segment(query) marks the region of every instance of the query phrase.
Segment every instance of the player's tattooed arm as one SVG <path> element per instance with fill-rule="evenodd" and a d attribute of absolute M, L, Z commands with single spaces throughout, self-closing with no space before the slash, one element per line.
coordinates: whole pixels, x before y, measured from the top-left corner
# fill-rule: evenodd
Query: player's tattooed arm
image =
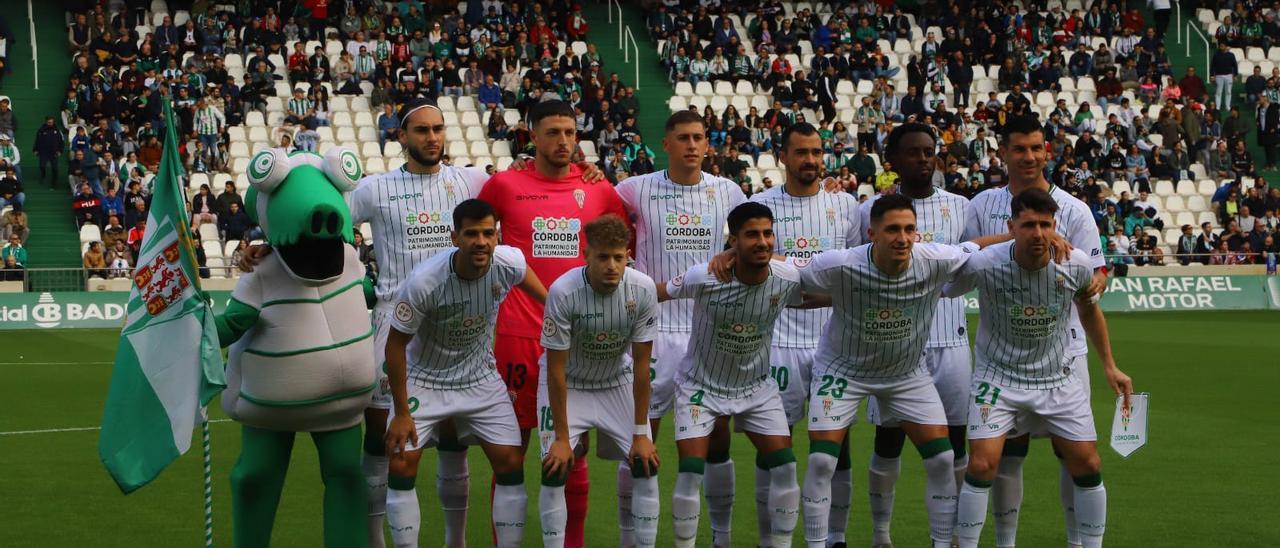
<path fill-rule="evenodd" d="M 647 478 L 657 473 L 659 459 L 651 437 L 648 415 L 651 394 L 650 373 L 650 360 L 652 353 L 652 342 L 636 342 L 632 344 L 633 372 L 633 396 L 635 408 L 634 421 L 635 431 L 628 460 L 634 470 L 642 470 Z"/>
<path fill-rule="evenodd" d="M 1105 377 L 1108 383 L 1117 395 L 1122 395 L 1124 399 L 1124 408 L 1128 408 L 1130 404 L 1130 396 L 1133 392 L 1132 379 L 1117 367 L 1112 352 L 1107 324 L 1101 308 L 1095 299 L 1090 296 L 1085 289 L 1077 295 L 1076 302 L 1079 316 L 1089 342 L 1097 354 L 1103 366 Z"/>
<path fill-rule="evenodd" d="M 547 290 L 535 273 L 532 268 L 526 268 L 524 277 L 517 285 L 531 297 L 540 303 L 546 304 Z"/>
<path fill-rule="evenodd" d="M 567 421 L 567 392 L 565 370 L 569 354 L 568 350 L 546 349 L 547 367 L 547 380 L 548 398 L 553 422 L 554 438 L 542 463 L 543 477 L 563 480 L 572 466 L 574 458 L 573 448 L 569 436 Z"/>
<path fill-rule="evenodd" d="M 393 400 L 393 417 L 388 426 L 384 439 L 388 455 L 394 458 L 403 453 L 407 446 L 416 447 L 418 442 L 416 429 L 411 413 L 407 388 L 407 372 L 406 349 L 413 335 L 391 328 L 387 338 L 385 363 Z"/>

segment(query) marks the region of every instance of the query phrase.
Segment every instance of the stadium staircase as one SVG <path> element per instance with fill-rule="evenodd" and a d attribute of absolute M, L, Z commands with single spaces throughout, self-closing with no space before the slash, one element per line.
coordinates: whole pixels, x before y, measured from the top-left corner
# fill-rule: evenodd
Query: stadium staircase
<path fill-rule="evenodd" d="M 626 61 L 618 39 L 617 12 L 613 23 L 609 23 L 609 9 L 617 10 L 616 3 L 583 2 L 583 12 L 590 22 L 589 41 L 595 44 L 604 61 L 604 74 L 617 71 L 624 84 L 639 85 L 636 95 L 640 105 L 637 123 L 644 138 L 644 142 L 654 153 L 654 166 L 665 167 L 668 162 L 661 145 L 665 122 L 670 114 L 666 102 L 672 95 L 673 89 L 660 65 L 657 53 L 648 37 L 644 11 L 636 3 L 622 1 L 622 24 L 629 26 L 638 46 L 638 57 L 633 49 L 630 62 Z M 635 62 L 639 62 L 639 82 L 636 82 Z"/>
<path fill-rule="evenodd" d="M 39 162 L 32 150 L 35 133 L 47 115 L 55 115 L 59 112 L 70 72 L 70 55 L 67 47 L 66 26 L 62 4 L 57 2 L 32 2 L 38 57 L 39 89 L 34 89 L 36 66 L 32 65 L 31 30 L 26 9 L 16 9 L 6 13 L 13 36 L 9 44 L 8 59 L 13 70 L 6 79 L 0 93 L 9 96 L 19 123 L 15 143 L 21 151 L 27 212 L 32 232 L 26 244 L 30 258 L 29 269 L 79 267 L 81 263 L 80 247 L 70 208 L 70 193 L 64 182 L 51 189 L 48 183 L 39 181 Z M 33 289 L 40 290 L 45 283 L 42 273 L 31 272 Z M 67 171 L 65 156 L 60 161 L 59 174 L 65 176 Z"/>

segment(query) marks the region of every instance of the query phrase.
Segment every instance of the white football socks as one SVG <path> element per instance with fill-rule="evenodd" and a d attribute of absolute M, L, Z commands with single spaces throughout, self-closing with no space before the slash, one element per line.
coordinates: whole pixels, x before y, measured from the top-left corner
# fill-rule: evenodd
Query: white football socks
<path fill-rule="evenodd" d="M 635 547 L 640 548 L 650 548 L 655 547 L 660 513 L 659 490 L 657 474 L 647 478 L 632 478 L 633 490 L 631 511 L 635 530 Z"/>
<path fill-rule="evenodd" d="M 733 500 L 735 495 L 735 467 L 732 459 L 721 462 L 707 462 L 705 466 L 704 487 L 713 537 L 713 547 L 718 548 L 728 548 L 730 544 Z"/>
<path fill-rule="evenodd" d="M 1059 460 L 1060 501 L 1062 506 L 1066 528 L 1068 546 L 1078 546 L 1082 544 L 1074 504 L 1074 498 L 1075 484 L 1063 461 Z"/>
<path fill-rule="evenodd" d="M 396 548 L 416 548 L 418 544 L 418 538 L 420 523 L 420 507 L 415 488 L 410 485 L 409 489 L 398 489 L 394 487 L 388 489 L 386 497 L 387 522 L 391 530 L 392 539 Z"/>
<path fill-rule="evenodd" d="M 991 491 L 991 482 L 966 478 L 960 492 L 957 511 L 956 527 L 955 531 L 960 548 L 977 548 L 987 513 L 988 501 Z"/>
<path fill-rule="evenodd" d="M 455 451 L 439 450 L 438 455 L 436 486 L 444 517 L 445 547 L 450 548 L 461 548 L 465 546 L 465 538 L 468 507 L 469 481 L 469 471 L 466 451 Z"/>
<path fill-rule="evenodd" d="M 540 522 L 541 520 L 543 546 L 547 548 L 562 548 L 565 544 L 565 531 L 568 513 L 565 497 L 565 488 L 562 482 L 561 485 L 551 486 L 544 484 L 540 487 L 539 498 Z M 497 504 L 495 496 L 495 505 Z"/>
<path fill-rule="evenodd" d="M 1100 474 L 1075 478 L 1074 494 L 1075 515 L 1082 545 L 1086 548 L 1101 548 L 1106 525 L 1107 501 L 1106 490 Z"/>
<path fill-rule="evenodd" d="M 833 474 L 831 484 L 831 501 L 829 517 L 828 540 L 831 543 L 845 542 L 846 533 L 850 512 L 853 487 L 852 482 L 852 469 L 848 467 L 841 468 L 839 461 Z"/>
<path fill-rule="evenodd" d="M 774 463 L 770 470 L 770 487 L 769 504 L 772 515 L 771 523 L 772 527 L 771 541 L 774 548 L 790 548 L 799 513 L 800 488 L 797 483 L 796 464 L 790 449 L 778 451 L 789 456 L 791 462 Z"/>
<path fill-rule="evenodd" d="M 873 538 L 872 545 L 891 544 L 890 527 L 895 495 L 895 485 L 900 473 L 900 458 L 889 458 L 883 457 L 873 452 L 871 457 L 868 475 L 868 491 L 873 530 Z"/>
<path fill-rule="evenodd" d="M 701 464 L 701 459 L 682 459 L 681 466 L 682 470 L 677 477 L 672 499 L 672 509 L 674 540 L 676 548 L 692 548 L 696 541 L 700 511 L 701 494 L 700 490 L 703 478 L 703 473 L 693 470 L 702 466 L 694 466 L 687 461 L 696 461 Z"/>
<path fill-rule="evenodd" d="M 772 534 L 771 513 L 769 506 L 770 480 L 769 470 L 763 467 L 762 463 L 757 459 L 755 470 L 755 497 L 758 529 L 757 538 L 757 548 L 770 548 L 770 535 Z"/>
<path fill-rule="evenodd" d="M 616 472 L 619 530 L 620 540 L 618 545 L 622 548 L 629 548 L 635 545 L 634 535 L 633 504 L 633 484 L 632 471 L 625 459 L 618 463 Z"/>
<path fill-rule="evenodd" d="M 1016 542 L 1019 514 L 1023 498 L 1023 485 L 1022 470 L 1025 457 L 1005 455 L 1000 458 L 997 476 L 991 489 L 992 511 L 996 532 L 996 548 L 1014 547 Z"/>
<path fill-rule="evenodd" d="M 804 511 L 805 537 L 807 545 L 811 548 L 825 548 L 827 541 L 832 488 L 831 482 L 838 460 L 836 456 L 839 450 L 839 445 L 833 442 L 815 441 L 811 445 L 806 475 L 801 498 Z"/>
<path fill-rule="evenodd" d="M 953 467 L 954 455 L 948 439 L 944 437 L 927 443 L 921 446 L 922 456 L 928 453 L 934 453 L 924 458 L 923 463 L 926 474 L 925 495 L 930 524 L 930 535 L 937 547 L 949 548 L 955 523 L 957 499 Z M 944 450 L 936 451 L 944 446 Z"/>
<path fill-rule="evenodd" d="M 374 455 L 364 451 L 361 465 L 367 486 L 369 499 L 368 508 L 369 548 L 385 548 L 385 542 L 383 526 L 387 503 L 388 458 L 384 455 Z"/>
<path fill-rule="evenodd" d="M 495 486 L 493 501 L 492 518 L 497 540 L 497 546 L 503 548 L 520 546 L 523 539 L 527 506 L 527 495 L 521 473 L 519 483 L 513 481 L 506 484 L 500 483 Z"/>

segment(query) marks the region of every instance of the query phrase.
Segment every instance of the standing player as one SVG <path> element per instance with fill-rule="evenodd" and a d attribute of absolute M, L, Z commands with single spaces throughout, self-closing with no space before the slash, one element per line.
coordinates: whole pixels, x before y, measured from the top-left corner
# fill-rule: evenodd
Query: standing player
<path fill-rule="evenodd" d="M 1074 247 L 1086 252 L 1093 268 L 1093 279 L 1089 289 L 1090 295 L 1099 295 L 1106 287 L 1105 260 L 1101 252 L 1098 230 L 1088 206 L 1050 183 L 1043 177 L 1048 156 L 1043 129 L 1036 119 L 1025 117 L 1013 117 L 1004 127 L 1000 149 L 1001 158 L 1009 171 L 1009 183 L 1006 187 L 986 190 L 973 198 L 966 216 L 965 238 L 1007 233 L 1013 197 L 1028 189 L 1035 188 L 1047 191 L 1059 206 L 1055 214 L 1057 231 Z M 993 492 L 993 511 L 996 528 L 997 546 L 1010 547 L 1015 545 L 1018 519 L 1022 498 L 1022 464 L 1028 452 L 1029 436 L 1023 435 L 1010 440 L 1005 446 Z M 1068 544 L 1079 547 L 1080 539 L 1074 525 L 1072 497 L 1073 483 L 1064 463 L 1060 468 L 1060 496 L 1066 519 Z M 1087 356 L 1088 350 L 1084 330 L 1072 306 L 1068 336 L 1067 355 L 1079 357 Z M 1087 392 L 1090 386 L 1087 368 L 1075 369 Z"/>
<path fill-rule="evenodd" d="M 450 236 L 457 249 L 438 254 L 416 266 L 396 293 L 385 355 L 395 410 L 387 429 L 386 444 L 390 454 L 389 501 L 412 500 L 416 511 L 416 494 L 413 487 L 423 447 L 437 444 L 441 422 L 452 419 L 459 440 L 479 442 L 492 466 L 497 483 L 492 513 L 498 546 L 513 547 L 522 543 L 527 497 L 523 481 L 522 443 L 506 388 L 494 370 L 494 329 L 499 306 L 513 287 L 521 287 L 533 301 L 545 301 L 546 291 L 517 249 L 497 245 L 496 219 L 492 207 L 480 200 L 466 200 L 453 211 L 454 230 Z M 417 546 L 417 530 L 392 530 L 396 546 Z"/>
<path fill-rule="evenodd" d="M 667 118 L 662 145 L 668 156 L 669 165 L 667 170 L 628 178 L 618 185 L 617 192 L 626 206 L 636 227 L 636 268 L 654 279 L 669 280 L 683 274 L 693 265 L 710 261 L 714 255 L 724 249 L 724 228 L 728 212 L 746 199 L 738 186 L 729 180 L 700 171 L 708 146 L 705 122 L 699 114 L 681 110 Z M 649 412 L 653 435 L 657 435 L 661 419 L 673 406 L 676 371 L 687 349 L 691 328 L 692 304 L 689 300 L 661 302 L 651 364 L 654 385 Z M 726 446 L 723 451 L 710 451 L 707 459 L 705 485 L 715 546 L 728 546 L 734 483 L 733 465 Z M 624 461 L 619 468 L 619 480 L 621 547 L 631 545 L 627 503 L 631 473 Z"/>
<path fill-rule="evenodd" d="M 406 162 L 401 168 L 365 178 L 350 196 L 349 203 L 355 225 L 368 221 L 372 227 L 374 252 L 379 265 L 373 321 L 376 328 L 375 359 L 382 369 L 396 291 L 417 264 L 451 247 L 452 212 L 460 202 L 477 196 L 488 177 L 483 168 L 460 168 L 443 164 L 445 126 L 442 113 L 435 104 L 424 99 L 409 100 L 401 109 L 399 141 L 406 155 Z M 364 470 L 370 493 L 370 547 L 383 547 L 383 515 L 387 513 L 387 460 L 383 438 L 392 400 L 385 375 L 366 414 Z M 464 545 L 469 483 L 465 446 L 456 443 L 449 424 L 444 424 L 439 445 L 436 485 L 445 518 L 445 546 L 456 547 Z M 417 498 L 399 496 L 396 503 L 403 507 L 391 508 L 393 530 L 419 532 L 420 521 Z"/>
<path fill-rule="evenodd" d="M 775 215 L 775 254 L 809 260 L 826 251 L 842 249 L 860 244 L 864 236 L 856 198 L 845 192 L 832 193 L 823 191 L 819 178 L 823 157 L 822 141 L 815 127 L 801 122 L 784 131 L 779 159 L 786 168 L 786 183 L 753 196 L 752 200 L 768 206 Z M 770 346 L 770 373 L 776 382 L 783 398 L 788 424 L 793 426 L 804 417 L 812 366 L 820 335 L 831 316 L 831 309 L 783 310 Z M 847 443 L 842 448 L 832 484 L 832 500 L 829 529 L 833 545 L 843 544 L 852 491 L 852 480 Z M 767 470 L 756 466 L 756 501 L 761 543 L 768 538 L 769 494 L 769 475 Z M 712 500 L 709 486 L 708 501 Z"/>
<path fill-rule="evenodd" d="M 1133 381 L 1114 364 L 1104 315 L 1089 291 L 1094 269 L 1090 255 L 1080 249 L 1071 250 L 1068 261 L 1054 263 L 1047 237 L 1054 233 L 1059 205 L 1047 191 L 1032 188 L 1013 196 L 1009 224 L 1015 239 L 975 253 L 947 294 L 959 295 L 976 286 L 979 292 L 980 320 L 968 424 L 971 447 L 968 470 L 960 496 L 957 531 L 961 547 L 976 547 L 987 512 L 987 502 L 1007 434 L 1045 428 L 1072 479 L 1076 525 L 1083 547 L 1101 547 L 1106 521 L 1106 494 L 1102 479 L 1090 398 L 1083 379 L 1072 372 L 1088 366 L 1087 357 L 1068 352 L 1071 311 L 1075 309 L 1102 362 L 1109 386 L 1124 397 L 1126 410 Z"/>
<path fill-rule="evenodd" d="M 931 127 L 917 123 L 906 123 L 895 128 L 885 140 L 885 155 L 900 177 L 900 194 L 908 198 L 916 213 L 916 242 L 954 245 L 963 241 L 964 222 L 968 199 L 932 186 L 936 141 Z M 972 376 L 964 298 L 940 298 L 932 321 L 924 351 L 924 361 L 944 408 L 954 459 L 953 467 L 957 487 L 962 480 L 967 461 L 964 427 L 968 411 L 969 384 Z M 890 527 L 895 487 L 900 468 L 899 458 L 907 436 L 894 417 L 879 416 L 874 396 L 868 403 L 868 422 L 876 425 L 875 441 L 869 469 L 868 489 L 873 528 L 873 546 L 891 545 Z M 871 209 L 880 195 L 858 205 L 863 226 L 869 226 Z"/>
<path fill-rule="evenodd" d="M 556 280 L 568 270 L 584 264 L 582 227 L 589 221 L 609 212 L 625 219 L 626 212 L 613 186 L 585 184 L 581 170 L 570 161 L 577 144 L 574 108 L 562 101 L 545 101 L 531 108 L 528 117 L 536 152 L 533 170 L 503 172 L 493 176 L 481 192 L 480 198 L 492 204 L 502 225 L 502 238 L 505 243 L 521 250 L 530 267 L 541 279 Z M 497 331 L 504 341 L 496 350 L 498 369 L 512 395 L 524 447 L 527 448 L 530 432 L 537 424 L 536 409 L 543 305 L 517 292 L 502 305 Z M 587 459 L 577 459 L 572 466 L 565 488 L 569 515 L 565 541 L 569 547 L 582 547 L 588 492 Z"/>
<path fill-rule="evenodd" d="M 829 484 L 837 463 L 838 451 L 856 417 L 859 404 L 866 396 L 875 395 L 880 415 L 893 416 L 922 456 L 926 473 L 925 500 L 930 519 L 930 534 L 935 547 L 949 548 L 955 516 L 956 490 L 945 411 L 925 365 L 922 353 L 943 286 L 966 262 L 969 253 L 983 244 L 971 242 L 958 247 L 928 243 L 916 244 L 916 217 L 910 199 L 902 195 L 886 195 L 872 205 L 868 233 L 871 243 L 854 248 L 821 254 L 799 270 L 807 292 L 831 294 L 834 313 L 824 331 L 814 363 L 809 410 L 810 455 L 803 491 L 806 540 L 811 548 L 826 547 L 831 490 Z"/>
<path fill-rule="evenodd" d="M 541 343 L 546 350 L 538 393 L 540 444 L 544 470 L 539 502 L 544 546 L 563 547 L 567 513 L 563 480 L 575 457 L 575 447 L 591 428 L 598 431 L 597 452 L 600 457 L 634 464 L 627 468 L 634 475 L 634 504 L 628 504 L 628 523 L 635 523 L 636 546 L 655 546 L 659 511 L 657 475 L 658 457 L 649 433 L 648 412 L 650 396 L 649 362 L 659 309 L 653 279 L 626 266 L 631 233 L 623 219 L 608 214 L 584 225 L 587 265 L 570 270 L 549 287 Z"/>
<path fill-rule="evenodd" d="M 769 377 L 768 347 L 782 307 L 800 302 L 799 275 L 793 266 L 773 259 L 773 214 L 762 204 L 747 202 L 733 209 L 728 216 L 729 246 L 736 254 L 731 282 L 720 282 L 710 275 L 707 264 L 694 265 L 687 273 L 658 287 L 659 299 L 694 299 L 693 328 L 698 337 L 692 338 L 678 373 L 675 401 L 676 442 L 680 460 L 672 507 L 676 547 L 693 547 L 697 535 L 700 500 L 699 491 L 713 428 L 727 428 L 730 417 L 755 445 L 760 461 L 770 474 L 770 540 L 774 547 L 789 547 L 798 516 L 799 492 L 796 477 L 796 466 L 783 403 L 776 384 Z"/>

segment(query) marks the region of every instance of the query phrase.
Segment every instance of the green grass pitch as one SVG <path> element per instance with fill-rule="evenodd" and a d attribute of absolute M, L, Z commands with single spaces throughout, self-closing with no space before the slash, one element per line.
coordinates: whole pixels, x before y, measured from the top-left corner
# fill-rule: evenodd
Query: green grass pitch
<path fill-rule="evenodd" d="M 1274 392 L 1280 384 L 1280 314 L 1264 312 L 1174 312 L 1109 316 L 1118 365 L 1134 377 L 1137 390 L 1152 392 L 1150 444 L 1126 461 L 1102 446 L 1109 505 L 1108 545 L 1114 546 L 1280 546 L 1280 533 L 1276 530 L 1280 426 L 1274 407 Z M 126 498 L 119 493 L 96 458 L 97 430 L 46 431 L 99 425 L 118 334 L 108 331 L 6 332 L 0 345 L 0 496 L 5 546 L 197 546 L 203 537 L 200 442 L 151 485 Z M 299 439 L 275 529 L 274 546 L 321 546 L 321 487 L 313 445 Z M 1025 470 L 1025 498 L 1019 534 L 1021 547 L 1064 546 L 1063 522 L 1058 500 L 1057 466 L 1046 441 L 1035 442 Z M 914 452 L 906 450 L 893 523 L 895 544 L 906 547 L 928 545 L 923 499 L 923 472 Z M 228 477 L 238 451 L 239 427 L 230 421 L 213 423 L 216 544 L 230 544 L 231 519 Z M 617 545 L 614 465 L 592 458 L 588 547 Z M 753 546 L 756 534 L 753 488 L 753 451 L 745 438 L 736 434 L 732 448 L 737 467 L 734 546 Z M 865 465 L 869 458 L 872 429 L 863 423 L 853 427 L 854 495 L 848 538 L 850 546 L 870 545 Z M 468 540 L 471 546 L 488 546 L 488 467 L 479 450 L 471 451 L 472 488 Z M 419 487 L 423 511 L 423 546 L 440 546 L 443 531 L 434 488 L 434 453 L 428 450 Z M 669 421 L 660 435 L 663 516 L 658 545 L 670 545 L 669 503 L 676 459 Z M 1101 374 L 1092 375 L 1099 435 L 1107 437 L 1114 405 Z M 539 544 L 536 481 L 531 480 L 526 546 Z M 802 475 L 807 444 L 802 434 L 795 439 Z M 704 506 L 699 545 L 709 545 L 709 527 Z M 527 458 L 526 478 L 538 478 L 536 458 Z M 992 526 L 986 527 L 984 545 L 993 542 Z M 801 545 L 803 527 L 797 527 L 797 545 Z"/>

